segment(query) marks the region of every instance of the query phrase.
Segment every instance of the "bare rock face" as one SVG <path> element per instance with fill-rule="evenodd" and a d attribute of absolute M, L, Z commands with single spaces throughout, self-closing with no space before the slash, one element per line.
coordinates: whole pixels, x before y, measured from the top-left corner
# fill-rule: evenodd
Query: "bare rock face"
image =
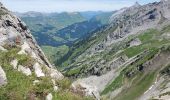
<path fill-rule="evenodd" d="M 35 63 L 33 67 L 35 71 L 36 76 L 39 77 L 44 77 L 45 75 L 42 70 L 42 67 L 38 64 L 40 63 Z"/>
<path fill-rule="evenodd" d="M 100 46 L 102 43 L 103 50 L 112 44 L 121 39 L 131 34 L 135 34 L 144 30 L 151 28 L 161 27 L 159 25 L 163 23 L 167 23 L 170 19 L 170 1 L 168 0 L 162 0 L 161 2 L 149 3 L 151 4 L 144 5 L 142 6 L 137 3 L 134 5 L 128 8 L 123 8 L 116 12 L 118 13 L 113 14 L 110 20 L 110 23 L 113 24 L 109 27 L 116 27 L 116 29 L 112 32 L 107 35 L 106 39 L 96 46 L 93 48 L 96 48 Z M 100 50 L 96 50 L 96 52 L 98 51 Z"/>
<path fill-rule="evenodd" d="M 61 78 L 59 77 L 63 75 L 56 70 L 57 69 L 51 68 L 47 68 L 48 73 L 49 73 L 52 78 L 57 80 Z"/>
<path fill-rule="evenodd" d="M 18 67 L 18 71 L 19 71 L 26 75 L 27 76 L 31 75 L 32 73 L 30 69 L 22 66 L 20 64 Z"/>
<path fill-rule="evenodd" d="M 130 47 L 137 46 L 141 44 L 141 42 L 139 38 L 137 38 L 133 40 L 130 42 Z"/>
<path fill-rule="evenodd" d="M 13 68 L 16 69 L 17 69 L 18 61 L 17 59 L 14 60 L 10 62 L 12 63 L 10 63 Z"/>
<path fill-rule="evenodd" d="M 9 11 L 1 4 L 0 7 L 0 13 L 1 11 L 0 18 L 0 50 L 6 50 L 2 47 L 4 47 L 4 45 L 15 46 L 19 47 L 22 49 L 17 53 L 21 55 L 23 55 L 22 54 L 30 56 L 35 62 L 34 66 L 35 72 L 37 75 L 37 77 L 44 76 L 46 76 L 45 75 L 41 69 L 43 69 L 43 67 L 54 70 L 53 72 L 48 74 L 53 74 L 53 77 L 57 77 L 59 79 L 63 77 L 63 75 L 54 68 L 49 62 L 40 48 L 37 44 L 35 40 L 28 29 L 25 23 L 21 21 L 22 20 L 14 15 Z M 13 69 L 17 69 L 17 60 L 16 62 L 15 60 L 11 62 L 11 65 L 15 68 Z M 28 73 L 27 73 L 24 72 L 27 70 L 27 72 L 29 71 L 24 67 L 22 67 L 20 66 L 19 70 L 23 72 L 28 75 Z M 30 71 L 29 73 L 30 76 Z M 55 75 L 54 73 L 55 72 Z"/>
<path fill-rule="evenodd" d="M 0 65 L 0 86 L 7 84 L 7 81 L 6 74 Z"/>

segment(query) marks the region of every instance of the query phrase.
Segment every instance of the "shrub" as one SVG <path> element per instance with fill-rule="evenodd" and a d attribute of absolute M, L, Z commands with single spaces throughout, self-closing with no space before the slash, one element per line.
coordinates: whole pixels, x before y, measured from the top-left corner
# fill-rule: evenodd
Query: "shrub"
<path fill-rule="evenodd" d="M 27 66 L 25 67 L 30 67 L 32 70 L 32 67 L 35 62 L 35 61 L 32 57 L 28 55 L 23 54 L 21 55 L 17 55 L 18 63 L 20 65 Z"/>
<path fill-rule="evenodd" d="M 55 83 L 59 84 L 57 85 L 63 89 L 69 89 L 71 85 L 71 81 L 67 78 L 63 78 L 65 79 L 59 80 Z"/>

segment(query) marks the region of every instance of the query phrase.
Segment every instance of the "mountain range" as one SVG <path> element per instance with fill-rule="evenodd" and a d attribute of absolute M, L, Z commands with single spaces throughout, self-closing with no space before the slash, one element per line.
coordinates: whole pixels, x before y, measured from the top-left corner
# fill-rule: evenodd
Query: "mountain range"
<path fill-rule="evenodd" d="M 33 12 L 23 14 L 15 13 L 19 18 L 9 11 L 0 3 L 0 92 L 0 99 L 5 100 L 21 100 L 25 99 L 32 100 L 169 100 L 170 96 L 170 16 L 170 0 L 162 0 L 159 2 L 155 2 L 143 5 L 140 5 L 137 1 L 134 5 L 111 12 L 94 12 L 54 13 L 48 14 Z M 22 20 L 23 20 L 27 23 L 25 24 Z"/>
<path fill-rule="evenodd" d="M 115 11 L 113 12 L 107 12 L 95 11 L 97 12 L 92 11 L 89 11 L 85 12 L 74 12 L 70 13 L 66 12 L 60 13 L 45 13 L 35 12 L 19 13 L 15 12 L 16 16 L 17 15 L 27 24 L 36 40 L 45 52 L 45 53 L 52 63 L 57 64 L 59 59 L 68 52 L 69 47 L 73 45 L 74 42 L 86 37 L 92 32 L 108 24 L 111 16 Z M 61 52 L 60 51 L 61 49 L 65 51 Z M 57 52 L 52 52 L 55 50 Z M 47 51 L 48 49 L 48 53 Z"/>
<path fill-rule="evenodd" d="M 67 54 L 59 60 L 62 62 L 59 66 L 64 67 L 63 73 L 74 80 L 79 79 L 72 84 L 76 85 L 81 84 L 86 90 L 88 94 L 92 93 L 97 98 L 101 98 L 108 100 L 148 100 L 152 99 L 167 100 L 169 99 L 169 69 L 169 45 L 170 21 L 170 0 L 161 0 L 163 1 L 142 5 L 137 3 L 131 7 L 123 8 L 115 12 L 110 18 L 110 24 L 106 27 L 93 33 L 88 37 L 81 41 L 77 42 L 72 46 Z"/>

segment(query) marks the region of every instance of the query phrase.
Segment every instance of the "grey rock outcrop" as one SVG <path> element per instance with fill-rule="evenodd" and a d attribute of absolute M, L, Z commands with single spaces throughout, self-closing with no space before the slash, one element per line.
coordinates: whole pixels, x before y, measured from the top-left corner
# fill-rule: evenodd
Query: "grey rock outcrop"
<path fill-rule="evenodd" d="M 31 75 L 32 73 L 30 69 L 22 66 L 20 64 L 18 67 L 18 71 L 19 71 L 26 75 L 27 76 Z"/>
<path fill-rule="evenodd" d="M 10 64 L 11 64 L 11 66 L 15 69 L 17 69 L 18 61 L 17 59 L 13 60 L 12 60 Z"/>
<path fill-rule="evenodd" d="M 50 93 L 46 96 L 46 100 L 52 100 L 53 97 L 51 93 Z"/>
<path fill-rule="evenodd" d="M 133 40 L 130 42 L 130 47 L 135 46 L 137 46 L 141 44 L 141 42 L 139 38 L 137 38 Z"/>
<path fill-rule="evenodd" d="M 6 74 L 0 65 L 0 86 L 7 84 L 7 79 Z"/>
<path fill-rule="evenodd" d="M 29 56 L 33 58 L 31 59 L 34 59 L 36 65 L 37 63 L 42 66 L 40 66 L 40 67 L 44 67 L 46 68 L 55 70 L 55 72 L 56 74 L 51 73 L 53 74 L 53 77 L 57 77 L 56 79 L 64 78 L 63 77 L 63 75 L 49 63 L 48 59 L 45 56 L 41 49 L 37 44 L 37 43 L 31 34 L 29 29 L 27 27 L 25 23 L 21 21 L 22 20 L 14 15 L 9 11 L 1 4 L 0 7 L 0 13 L 1 11 L 0 18 L 0 49 L 4 50 L 2 47 L 5 45 L 12 46 L 16 46 L 21 48 L 21 50 L 17 53 L 20 54 L 24 54 Z M 35 67 L 36 72 L 37 76 L 43 76 L 45 76 L 43 72 L 42 71 L 38 70 L 37 72 L 37 68 L 39 68 L 39 67 Z M 16 61 L 12 61 L 11 64 L 14 68 L 15 70 L 17 66 L 18 66 Z M 22 69 L 25 67 L 20 68 L 20 71 L 24 71 Z M 40 71 L 41 73 L 41 75 L 40 75 Z"/>
<path fill-rule="evenodd" d="M 42 67 L 38 64 L 40 63 L 35 63 L 33 67 L 35 71 L 36 76 L 39 77 L 44 77 L 45 75 L 42 70 Z"/>
<path fill-rule="evenodd" d="M 145 5 L 142 6 L 137 3 L 133 6 L 128 8 L 121 9 L 120 11 L 116 11 L 120 13 L 113 14 L 110 20 L 112 24 L 111 27 L 114 26 L 114 27 L 116 26 L 117 27 L 113 32 L 109 33 L 105 40 L 103 41 L 99 44 L 98 45 L 102 44 L 106 44 L 102 47 L 106 47 L 102 49 L 104 49 L 106 48 L 119 39 L 120 39 L 130 34 L 135 34 L 139 32 L 147 29 L 156 27 L 163 23 L 166 23 L 169 19 L 170 21 L 170 1 L 168 0 L 163 0 L 160 2 L 156 2 Z"/>

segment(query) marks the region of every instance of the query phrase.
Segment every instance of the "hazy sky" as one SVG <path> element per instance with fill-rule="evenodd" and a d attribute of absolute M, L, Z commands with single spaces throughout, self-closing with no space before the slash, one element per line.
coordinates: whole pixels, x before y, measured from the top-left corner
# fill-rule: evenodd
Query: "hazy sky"
<path fill-rule="evenodd" d="M 69 12 L 80 11 L 100 11 L 98 10 L 105 11 L 111 11 L 122 8 L 123 7 L 127 7 L 132 5 L 137 1 L 139 1 L 140 4 L 144 4 L 156 1 L 160 1 L 158 0 L 0 0 L 6 7 L 12 11 L 23 12 L 31 11 L 48 12 L 60 12 L 65 11 Z"/>

